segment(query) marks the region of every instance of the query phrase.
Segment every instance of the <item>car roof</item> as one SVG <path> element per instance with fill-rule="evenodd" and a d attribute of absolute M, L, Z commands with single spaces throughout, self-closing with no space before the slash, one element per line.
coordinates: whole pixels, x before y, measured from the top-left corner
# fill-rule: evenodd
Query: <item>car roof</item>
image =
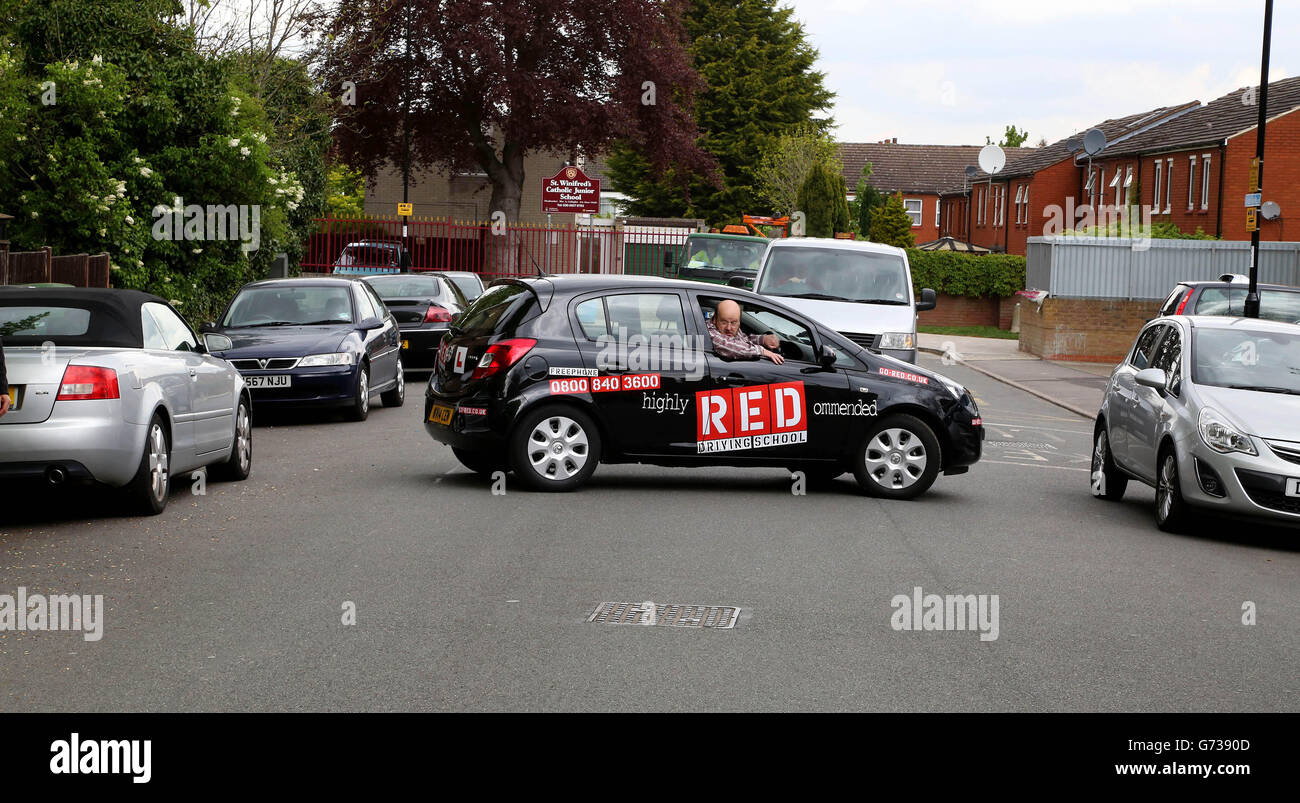
<path fill-rule="evenodd" d="M 804 237 L 793 237 L 770 240 L 772 248 L 814 248 L 833 249 L 892 255 L 905 256 L 903 249 L 888 245 L 861 240 L 854 240 L 830 238 Z"/>
<path fill-rule="evenodd" d="M 0 306 L 23 305 L 38 303 L 61 305 L 91 310 L 94 314 L 91 320 L 92 329 L 84 335 L 66 338 L 70 344 L 79 344 L 139 348 L 143 342 L 140 308 L 145 303 L 155 303 L 171 307 L 165 299 L 142 291 L 124 289 L 57 287 L 36 288 L 0 287 Z M 14 336 L 12 342 L 21 344 L 34 337 L 30 336 Z"/>
<path fill-rule="evenodd" d="M 1246 285 L 1239 281 L 1209 280 L 1188 280 L 1179 282 L 1180 285 L 1196 288 L 1213 286 L 1245 289 Z M 1280 290 L 1300 293 L 1300 287 L 1277 284 L 1256 283 L 1258 289 Z"/>
<path fill-rule="evenodd" d="M 555 274 L 544 276 L 502 277 L 511 280 L 518 280 L 527 283 L 544 280 L 552 283 L 557 291 L 572 292 L 576 293 L 604 289 L 617 289 L 621 287 L 648 286 L 665 289 L 706 289 L 745 293 L 750 291 L 722 285 L 712 285 L 690 280 L 674 279 L 654 275 L 624 274 Z"/>
<path fill-rule="evenodd" d="M 376 247 L 392 247 L 394 248 L 401 247 L 401 243 L 394 241 L 370 240 L 349 242 L 345 247 L 359 246 Z"/>
<path fill-rule="evenodd" d="M 1295 334 L 1300 333 L 1300 325 L 1259 318 L 1248 318 L 1235 316 L 1187 315 L 1177 315 L 1153 319 L 1159 321 L 1182 320 L 1191 328 L 1218 329 L 1246 328 Z"/>
<path fill-rule="evenodd" d="M 471 271 L 452 271 L 435 270 L 431 271 L 421 271 L 421 273 L 430 273 L 448 276 L 454 276 L 471 277 L 476 278 L 482 281 L 481 275 Z"/>
<path fill-rule="evenodd" d="M 246 284 L 240 289 L 271 287 L 333 286 L 349 286 L 362 276 L 358 274 L 352 275 L 344 274 L 338 275 L 293 277 L 289 278 L 260 280 Z"/>

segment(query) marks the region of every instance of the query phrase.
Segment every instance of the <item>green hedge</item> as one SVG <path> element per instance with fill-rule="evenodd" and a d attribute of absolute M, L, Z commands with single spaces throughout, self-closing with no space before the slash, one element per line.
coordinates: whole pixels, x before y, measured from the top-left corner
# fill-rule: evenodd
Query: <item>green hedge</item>
<path fill-rule="evenodd" d="M 923 251 L 913 248 L 907 250 L 915 289 L 930 288 L 949 295 L 972 297 L 1007 297 L 1024 288 L 1026 269 L 1026 257 L 1004 254 L 977 255 L 947 251 Z"/>

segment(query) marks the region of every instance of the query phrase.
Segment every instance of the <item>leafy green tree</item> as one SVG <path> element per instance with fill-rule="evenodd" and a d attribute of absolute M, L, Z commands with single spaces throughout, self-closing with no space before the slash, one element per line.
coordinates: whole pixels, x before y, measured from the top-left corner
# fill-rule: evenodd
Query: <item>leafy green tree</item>
<path fill-rule="evenodd" d="M 795 210 L 799 191 L 813 166 L 822 162 L 840 170 L 836 144 L 831 137 L 816 125 L 802 124 L 787 134 L 778 137 L 774 146 L 763 155 L 756 172 L 761 196 L 770 205 L 769 210 L 778 216 L 789 215 Z"/>
<path fill-rule="evenodd" d="M 895 194 L 888 199 L 878 214 L 874 215 L 871 224 L 869 239 L 875 242 L 909 249 L 915 245 L 915 237 L 912 231 L 912 220 L 907 214 L 901 193 Z"/>
<path fill-rule="evenodd" d="M 1028 134 L 1027 130 L 1018 130 L 1014 124 L 1006 126 L 1003 138 L 998 144 L 1002 147 L 1020 147 L 1028 138 Z M 986 144 L 993 144 L 991 138 L 986 136 Z"/>
<path fill-rule="evenodd" d="M 805 224 L 805 235 L 812 237 L 832 237 L 836 229 L 838 207 L 837 196 L 843 198 L 840 189 L 842 185 L 842 178 L 824 163 L 817 163 L 812 167 L 800 189 L 797 200 L 797 213 L 801 212 L 804 216 Z M 842 216 L 843 222 L 847 226 L 847 203 L 845 202 Z"/>
<path fill-rule="evenodd" d="M 855 189 L 855 199 L 848 204 L 854 231 L 864 237 L 869 236 L 872 214 L 885 203 L 885 195 L 868 183 L 873 171 L 873 165 L 868 161 L 864 165 Z"/>
<path fill-rule="evenodd" d="M 364 217 L 365 181 L 361 171 L 339 164 L 331 167 L 328 172 L 327 195 L 325 205 L 327 217 L 337 219 L 358 219 Z"/>
<path fill-rule="evenodd" d="M 832 213 L 833 233 L 850 233 L 852 229 L 852 222 L 847 197 L 847 187 L 841 170 L 833 170 L 832 175 L 835 192 L 833 199 Z"/>
<path fill-rule="evenodd" d="M 47 0 L 16 5 L 0 15 L 0 131 L 7 143 L 0 151 L 0 197 L 16 204 L 10 236 L 19 250 L 49 245 L 58 253 L 109 252 L 114 286 L 144 289 L 174 301 L 192 320 L 202 320 L 221 307 L 240 285 L 265 273 L 276 251 L 299 249 L 324 196 L 323 161 L 329 119 L 314 112 L 315 91 L 301 66 L 288 64 L 279 76 L 281 94 L 264 102 L 249 91 L 252 83 L 236 58 L 213 58 L 196 49 L 191 32 L 179 26 L 179 5 L 171 0 Z M 185 206 L 244 208 L 243 225 L 220 240 L 205 218 L 186 226 Z M 167 227 L 181 211 L 183 225 Z M 307 197 L 308 187 L 319 188 L 313 200 Z"/>
<path fill-rule="evenodd" d="M 791 8 L 778 6 L 779 0 L 693 0 L 683 18 L 694 67 L 707 86 L 695 98 L 695 121 L 701 134 L 700 144 L 719 164 L 721 183 L 682 167 L 656 179 L 643 155 L 630 146 L 617 146 L 608 161 L 613 187 L 635 199 L 628 205 L 630 215 L 701 217 L 714 224 L 738 222 L 743 213 L 760 213 L 777 202 L 766 195 L 760 171 L 765 155 L 778 150 L 780 137 L 810 130 L 824 135 L 831 121 L 815 117 L 829 107 L 833 96 L 824 86 L 824 74 L 813 69 L 817 56 Z M 781 202 L 791 195 L 788 185 Z"/>

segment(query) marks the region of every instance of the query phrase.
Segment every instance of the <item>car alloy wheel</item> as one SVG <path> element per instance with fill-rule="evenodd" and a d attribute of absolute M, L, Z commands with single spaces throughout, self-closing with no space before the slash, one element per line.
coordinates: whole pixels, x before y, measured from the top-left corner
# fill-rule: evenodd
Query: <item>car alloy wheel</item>
<path fill-rule="evenodd" d="M 1162 452 L 1157 480 L 1156 497 L 1156 519 L 1159 529 L 1169 532 L 1181 532 L 1186 528 L 1188 521 L 1187 505 L 1182 496 L 1180 487 L 1176 456 L 1171 448 Z"/>
<path fill-rule="evenodd" d="M 155 501 L 159 503 L 163 502 L 167 497 L 169 482 L 169 457 L 165 434 L 160 423 L 154 422 L 151 426 L 147 443 L 150 481 L 150 490 Z"/>
<path fill-rule="evenodd" d="M 381 394 L 381 400 L 384 407 L 389 408 L 401 407 L 404 402 L 405 390 L 404 370 L 399 358 L 396 367 L 396 385 L 391 389 Z"/>
<path fill-rule="evenodd" d="M 124 501 L 128 503 L 131 512 L 156 516 L 166 508 L 170 489 L 170 448 L 162 416 L 156 413 L 151 418 L 136 472 L 124 489 Z"/>
<path fill-rule="evenodd" d="M 865 458 L 868 474 L 881 487 L 893 490 L 903 490 L 915 483 L 924 475 L 928 459 L 925 446 L 915 434 L 902 428 L 892 428 L 877 433 L 868 444 Z"/>
<path fill-rule="evenodd" d="M 563 415 L 555 415 L 546 418 L 535 426 L 529 437 L 528 458 L 535 473 L 548 480 L 566 480 L 580 473 L 588 458 L 589 446 L 587 434 L 577 422 Z"/>
<path fill-rule="evenodd" d="M 370 390 L 368 380 L 368 368 L 363 364 L 359 369 L 357 384 L 357 395 L 349 406 L 346 411 L 347 418 L 353 421 L 364 421 L 368 416 Z"/>
<path fill-rule="evenodd" d="M 1099 425 L 1096 433 L 1091 466 L 1091 491 L 1094 497 L 1117 500 L 1123 496 L 1128 484 L 1128 478 L 1120 474 L 1114 463 L 1109 448 L 1108 434 L 1104 425 Z"/>
<path fill-rule="evenodd" d="M 942 462 L 939 444 L 930 427 L 917 417 L 905 414 L 894 414 L 882 417 L 869 432 L 855 459 L 854 472 L 862 489 L 870 495 L 888 498 L 909 499 L 924 493 L 933 483 L 941 467 Z"/>
<path fill-rule="evenodd" d="M 251 424 L 246 406 L 241 403 L 237 423 L 237 441 L 236 445 L 238 466 L 241 473 L 248 474 L 251 462 Z"/>

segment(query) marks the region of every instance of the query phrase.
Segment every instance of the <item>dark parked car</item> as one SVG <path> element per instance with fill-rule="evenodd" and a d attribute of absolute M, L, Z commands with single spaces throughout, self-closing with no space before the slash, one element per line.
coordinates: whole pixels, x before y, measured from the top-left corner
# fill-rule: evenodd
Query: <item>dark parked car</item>
<path fill-rule="evenodd" d="M 441 273 L 428 273 L 370 276 L 361 279 L 374 289 L 392 314 L 400 328 L 402 364 L 406 370 L 431 370 L 440 340 L 455 319 L 469 305 L 468 301 L 454 282 Z"/>
<path fill-rule="evenodd" d="M 1161 307 L 1159 315 L 1191 315 L 1242 316 L 1248 288 L 1248 277 L 1238 274 L 1225 274 L 1216 281 L 1192 281 L 1180 282 Z M 1300 288 L 1273 284 L 1256 284 L 1260 299 L 1260 318 L 1287 323 L 1300 323 Z"/>
<path fill-rule="evenodd" d="M 962 474 L 980 457 L 983 431 L 976 403 L 965 388 L 940 375 L 867 350 L 784 305 L 741 289 L 682 280 L 597 275 L 506 279 L 494 284 L 467 310 L 442 343 L 425 398 L 424 427 L 435 440 L 450 445 L 463 465 L 482 473 L 513 469 L 521 481 L 536 489 L 562 491 L 579 487 L 600 463 L 639 462 L 670 466 L 773 466 L 802 471 L 810 481 L 826 480 L 851 470 L 867 494 L 906 499 L 926 491 L 939 473 Z M 725 361 L 714 354 L 705 323 L 724 298 L 739 303 L 741 332 L 774 335 L 783 365 L 769 359 Z"/>
<path fill-rule="evenodd" d="M 343 407 L 351 420 L 363 420 L 368 416 L 370 394 L 379 392 L 385 407 L 402 406 L 406 389 L 401 362 L 398 324 L 368 284 L 353 279 L 321 277 L 263 281 L 246 284 L 234 297 L 218 324 L 207 324 L 202 329 L 229 336 L 233 347 L 218 353 L 242 373 L 255 405 L 319 405 Z"/>
<path fill-rule="evenodd" d="M 334 264 L 333 274 L 388 274 L 401 272 L 404 266 L 410 267 L 410 254 L 400 243 L 383 241 L 360 241 L 347 244 Z"/>

